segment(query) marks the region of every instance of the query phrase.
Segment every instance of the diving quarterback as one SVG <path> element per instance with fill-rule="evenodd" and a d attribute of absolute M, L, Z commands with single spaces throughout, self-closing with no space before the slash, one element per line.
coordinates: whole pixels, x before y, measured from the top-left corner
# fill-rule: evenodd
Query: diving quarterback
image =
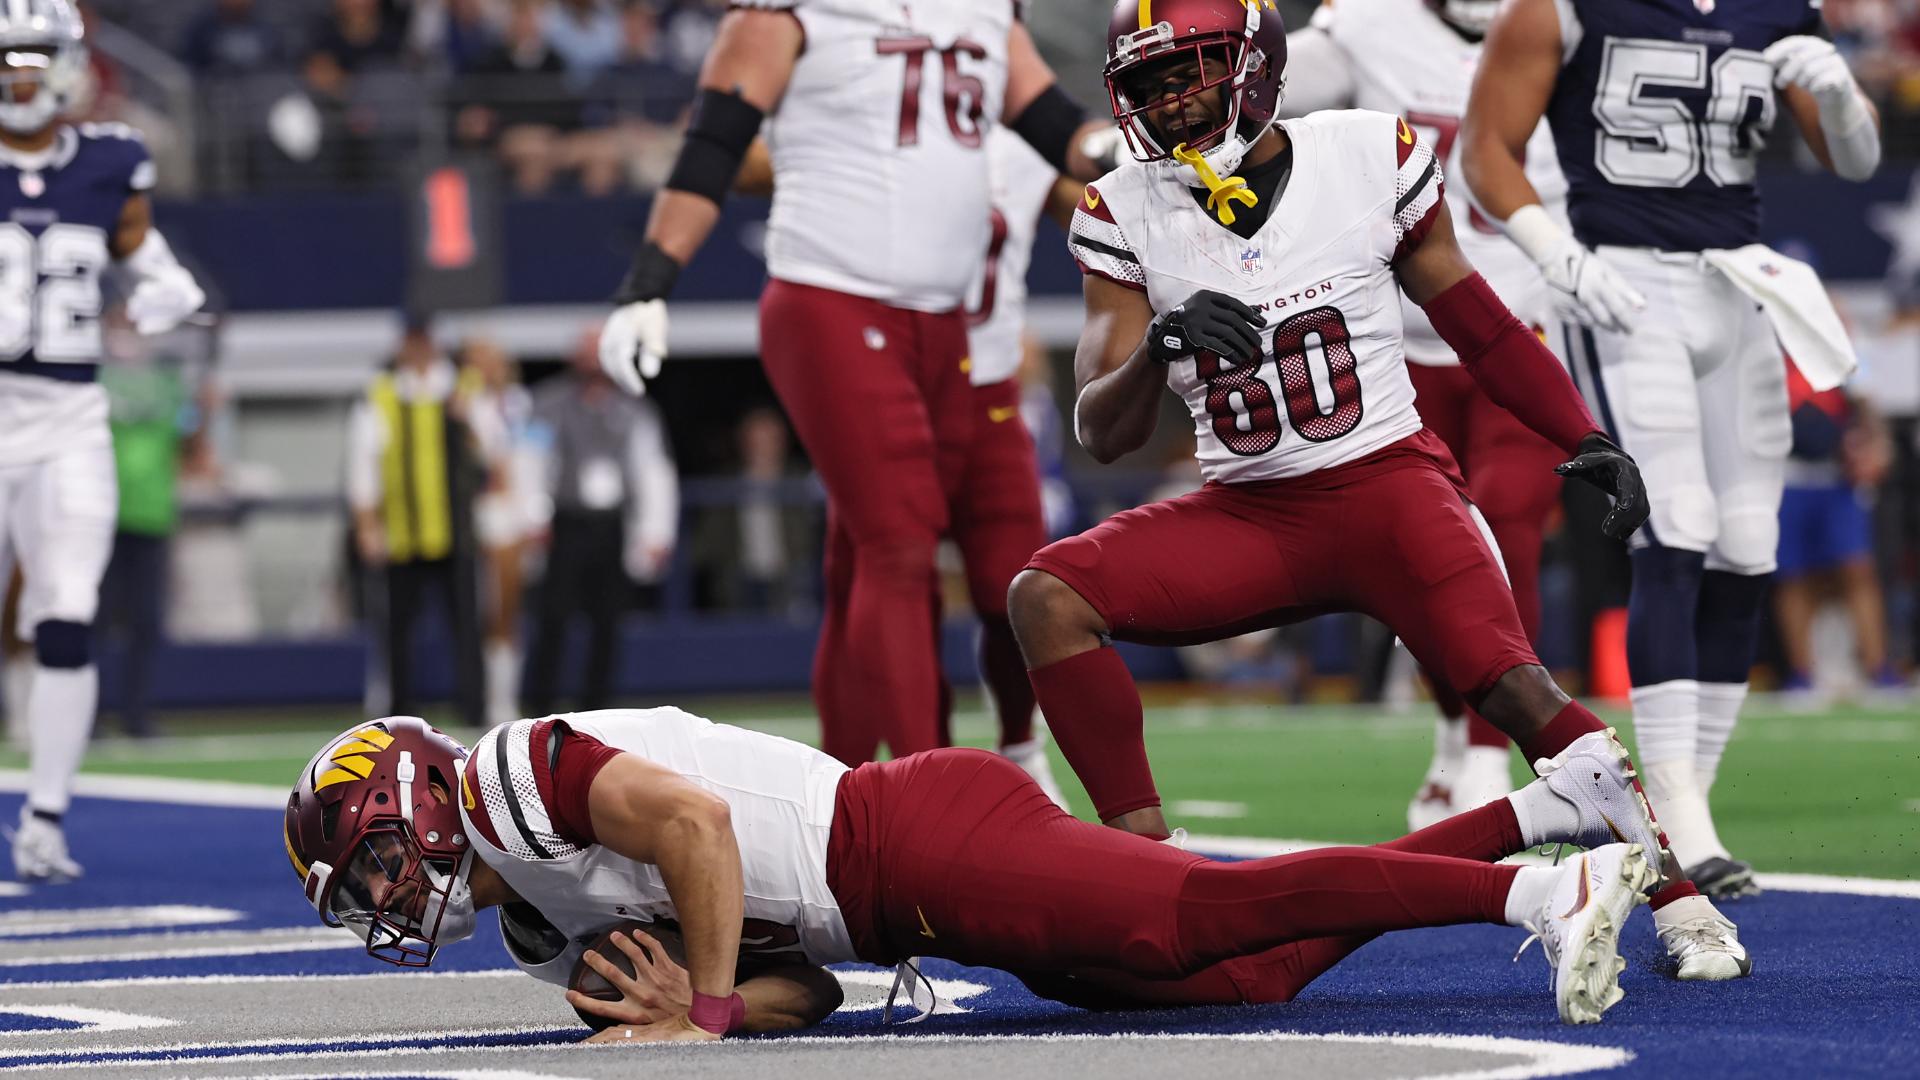
<path fill-rule="evenodd" d="M 21 880 L 62 881 L 82 873 L 67 848 L 61 822 L 94 720 L 98 688 L 90 644 L 100 582 L 111 552 L 118 503 L 105 392 L 94 380 L 101 357 L 102 276 L 113 266 L 126 274 L 128 313 L 140 334 L 163 334 L 202 306 L 206 297 L 152 224 L 153 165 L 137 134 L 121 125 L 68 125 L 60 120 L 88 77 L 82 22 L 69 0 L 0 1 L 0 543 L 16 552 L 26 582 L 19 615 L 21 636 L 33 641 L 35 661 L 26 708 L 30 737 L 29 787 L 11 847 L 15 873 Z"/>
<path fill-rule="evenodd" d="M 1020 21 L 1015 0 L 739 0 L 725 16 L 699 79 L 701 88 L 687 138 L 601 339 L 601 363 L 618 384 L 637 394 L 667 352 L 666 296 L 718 220 L 720 206 L 764 117 L 775 178 L 767 251 L 770 280 L 761 299 L 760 352 L 767 375 L 828 491 L 831 588 L 812 683 L 827 752 L 849 764 L 871 759 L 883 741 L 896 756 L 937 746 L 941 695 L 936 642 L 934 549 L 949 525 L 948 500 L 960 481 L 975 423 L 964 302 L 988 248 L 991 210 L 987 139 L 1004 121 L 1057 169 L 1087 178 L 1099 172 L 1081 144 L 1109 126 L 1091 121 L 1059 88 Z"/>
<path fill-rule="evenodd" d="M 1145 753 L 1141 700 L 1113 639 L 1160 643 L 1205 641 L 1331 611 L 1360 610 L 1388 624 L 1417 658 L 1539 762 L 1605 725 L 1558 688 L 1530 648 L 1499 565 L 1445 446 L 1421 424 L 1402 351 L 1401 292 L 1418 305 L 1482 391 L 1573 459 L 1558 471 L 1593 482 L 1615 499 L 1602 527 L 1623 539 L 1647 516 L 1635 462 L 1602 434 L 1558 360 L 1507 309 L 1459 251 L 1435 153 L 1406 123 L 1381 112 L 1335 111 L 1275 122 L 1288 44 L 1278 13 L 1263 0 L 1117 0 L 1108 33 L 1107 76 L 1115 113 L 1138 158 L 1087 187 L 1069 242 L 1084 271 L 1087 318 L 1076 360 L 1076 434 L 1095 459 L 1108 463 L 1146 443 L 1167 387 L 1188 404 L 1206 487 L 1183 497 L 1138 508 L 1042 550 L 1014 583 L 1009 608 L 1043 714 L 1104 822 L 1154 837 L 1169 833 Z M 1673 870 L 1656 903 L 1698 894 Z M 1724 961 L 1739 946 L 1712 938 Z"/>
<path fill-rule="evenodd" d="M 1279 115 L 1301 115 L 1327 108 L 1358 107 L 1398 115 L 1431 147 L 1446 174 L 1458 176 L 1459 129 L 1485 34 L 1498 0 L 1330 0 L 1315 10 L 1309 26 L 1288 35 L 1288 82 Z M 1528 640 L 1537 640 L 1540 622 L 1539 571 L 1545 521 L 1558 502 L 1557 449 L 1482 394 L 1418 305 L 1403 297 L 1404 346 L 1421 419 L 1449 448 L 1495 538 Z M 1498 797 L 1510 788 L 1508 738 L 1469 708 L 1443 679 L 1429 678 L 1441 710 L 1432 765 L 1408 813 L 1411 828 Z M 1455 183 L 1445 190 L 1460 250 L 1520 321 L 1554 345 L 1552 296 L 1536 266 L 1470 200 L 1465 185 Z M 1526 145 L 1526 170 L 1547 211 L 1563 217 L 1564 189 L 1547 126 L 1542 123 Z"/>
<path fill-rule="evenodd" d="M 414 717 L 393 717 L 361 725 L 329 740 L 297 777 L 284 814 L 285 851 L 322 922 L 355 932 L 372 956 L 401 966 L 429 966 L 439 949 L 474 933 L 478 910 L 500 905 L 502 933 L 518 964 L 540 978 L 566 983 L 587 942 L 627 919 L 676 921 L 685 941 L 685 997 L 649 1007 L 605 961 L 587 963 L 629 994 L 617 1003 L 568 994 L 575 1007 L 620 1023 L 594 1038 L 622 1042 L 688 1041 L 813 1024 L 839 1004 L 838 986 L 819 967 L 852 960 L 892 966 L 921 955 L 1010 969 L 1032 983 L 1115 1000 L 1199 1000 L 1223 979 L 1222 962 L 1247 957 L 1263 967 L 1268 998 L 1279 1001 L 1371 936 L 1397 929 L 1477 922 L 1525 926 L 1543 940 L 1563 1021 L 1590 1024 L 1620 998 L 1617 931 L 1656 875 L 1636 844 L 1613 842 L 1616 822 L 1641 837 L 1652 828 L 1616 743 L 1600 732 L 1575 741 L 1525 790 L 1387 846 L 1325 849 L 1245 862 L 1221 863 L 1068 816 L 1012 761 L 978 749 L 940 749 L 851 769 L 814 748 L 666 708 L 590 712 L 501 724 L 468 749 Z M 1594 846 L 1558 868 L 1493 865 L 1492 860 L 1543 840 Z M 801 963 L 767 964 L 774 952 Z"/>
<path fill-rule="evenodd" d="M 1566 327 L 1567 355 L 1610 432 L 1645 463 L 1652 517 L 1633 539 L 1627 651 L 1635 725 L 1648 792 L 1690 877 L 1709 895 L 1736 896 L 1752 888 L 1752 868 L 1732 858 L 1716 834 L 1707 799 L 1746 692 L 1762 607 L 1775 562 L 1785 462 L 1792 434 L 1781 343 L 1814 386 L 1836 386 L 1854 366 L 1851 346 L 1812 269 L 1760 246 L 1756 157 L 1779 110 L 1789 111 L 1816 157 L 1843 178 L 1865 180 L 1880 160 L 1879 121 L 1832 44 L 1822 39 L 1820 0 L 1642 0 L 1629 4 L 1583 0 L 1514 0 L 1493 23 L 1463 134 L 1463 162 L 1476 199 L 1538 263 L 1577 324 Z M 1544 210 L 1521 162 L 1541 117 L 1550 123 L 1568 188 L 1569 231 Z"/>

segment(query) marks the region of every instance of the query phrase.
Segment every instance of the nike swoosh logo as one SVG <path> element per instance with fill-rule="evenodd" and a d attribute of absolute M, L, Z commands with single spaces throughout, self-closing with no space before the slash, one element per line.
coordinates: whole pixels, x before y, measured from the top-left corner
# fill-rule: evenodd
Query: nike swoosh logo
<path fill-rule="evenodd" d="M 1627 836 L 1623 834 L 1616 824 L 1605 814 L 1601 813 L 1600 815 L 1610 831 L 1616 842 L 1631 842 Z"/>
<path fill-rule="evenodd" d="M 1016 417 L 1019 413 L 1018 407 L 1010 406 L 990 407 L 988 411 L 988 418 L 993 423 L 1003 423 Z"/>
<path fill-rule="evenodd" d="M 916 904 L 916 913 L 919 918 L 921 926 L 919 933 L 924 937 L 930 939 L 934 939 L 936 935 L 931 929 L 920 907 Z"/>
<path fill-rule="evenodd" d="M 1085 205 L 1090 209 L 1097 209 L 1101 202 L 1101 197 L 1093 188 L 1089 187 L 1085 190 L 1084 197 Z"/>
<path fill-rule="evenodd" d="M 1404 119 L 1398 120 L 1397 134 L 1399 139 L 1403 144 L 1412 145 L 1414 141 L 1414 136 Z"/>
<path fill-rule="evenodd" d="M 1590 883 L 1590 872 L 1589 859 L 1583 855 L 1579 869 L 1579 889 L 1575 902 L 1568 911 L 1561 915 L 1560 919 L 1571 919 L 1586 907 L 1591 898 Z"/>

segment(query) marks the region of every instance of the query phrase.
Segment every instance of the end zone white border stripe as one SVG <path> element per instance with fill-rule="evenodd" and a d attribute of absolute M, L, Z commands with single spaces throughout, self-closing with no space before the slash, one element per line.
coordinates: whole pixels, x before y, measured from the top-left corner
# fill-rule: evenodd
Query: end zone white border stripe
<path fill-rule="evenodd" d="M 83 773 L 76 778 L 73 794 L 91 798 L 219 807 L 285 809 L 291 789 L 291 777 L 287 788 L 197 779 L 191 780 L 111 774 Z M 27 790 L 29 774 L 22 770 L 0 770 L 0 792 L 18 793 Z"/>
<path fill-rule="evenodd" d="M 1920 899 L 1920 881 L 1782 872 L 1762 872 L 1754 876 L 1761 888 L 1789 892 L 1826 893 L 1888 898 Z M 1331 842 L 1296 839 L 1190 835 L 1185 849 L 1199 854 L 1260 858 L 1334 846 Z M 1529 861 L 1524 857 L 1514 861 Z"/>
<path fill-rule="evenodd" d="M 12 1005 L 0 1000 L 0 1014 L 15 1014 L 39 1017 L 83 1025 L 80 1029 L 59 1034 L 96 1034 L 101 1032 L 139 1030 L 175 1026 L 179 1021 L 170 1019 L 116 1011 L 64 1005 Z M 0 1030 L 0 1037 L 43 1036 L 50 1033 L 39 1029 Z"/>

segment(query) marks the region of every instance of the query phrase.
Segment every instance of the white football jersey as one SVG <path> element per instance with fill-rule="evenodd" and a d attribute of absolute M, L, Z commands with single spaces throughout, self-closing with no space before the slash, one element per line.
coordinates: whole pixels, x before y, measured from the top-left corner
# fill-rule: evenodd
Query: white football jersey
<path fill-rule="evenodd" d="M 992 196 L 991 228 L 985 262 L 967 299 L 972 385 L 985 386 L 1015 377 L 1021 364 L 1028 289 L 1026 278 L 1040 220 L 1059 173 L 1020 136 L 1006 127 L 996 127 L 987 141 Z"/>
<path fill-rule="evenodd" d="M 1202 473 L 1209 481 L 1246 482 L 1301 475 L 1357 459 L 1422 429 L 1403 357 L 1400 291 L 1392 264 L 1404 242 L 1424 233 L 1441 201 L 1442 175 L 1430 147 L 1392 115 L 1355 110 L 1322 112 L 1281 122 L 1295 153 L 1292 174 L 1258 233 L 1242 240 L 1196 201 L 1191 188 L 1169 166 L 1129 163 L 1090 186 L 1074 217 L 1069 243 L 1083 269 L 1144 292 L 1156 314 L 1168 311 L 1202 289 L 1225 293 L 1264 313 L 1263 355 L 1250 365 L 1233 366 L 1209 353 L 1168 364 L 1168 386 L 1185 400 L 1193 418 Z"/>
<path fill-rule="evenodd" d="M 1483 46 L 1465 39 L 1446 25 L 1424 0 L 1331 0 L 1315 11 L 1310 25 L 1325 32 L 1348 58 L 1356 89 L 1352 106 L 1402 116 L 1434 150 L 1455 178 L 1461 176 L 1458 135 Z M 1473 204 L 1466 184 L 1455 182 L 1446 191 L 1456 237 L 1463 253 L 1522 322 L 1539 330 L 1552 320 L 1552 298 L 1533 261 Z M 1560 171 L 1548 125 L 1543 119 L 1527 144 L 1525 171 L 1549 213 L 1565 224 L 1566 182 Z M 1418 306 L 1409 301 L 1403 303 L 1407 359 L 1421 364 L 1448 365 L 1459 362 Z"/>
<path fill-rule="evenodd" d="M 805 29 L 805 44 L 788 87 L 765 130 L 776 178 L 766 251 L 772 277 L 864 297 L 911 310 L 948 311 L 961 307 L 987 246 L 990 208 L 985 140 L 999 122 L 1008 74 L 1007 45 L 1015 10 L 1010 0 L 735 0 L 738 6 L 792 11 Z"/>
<path fill-rule="evenodd" d="M 673 707 L 639 710 L 604 710 L 557 717 L 576 731 L 670 769 L 726 800 L 741 856 L 745 891 L 743 950 L 800 952 L 810 964 L 823 965 L 857 959 L 840 909 L 827 884 L 826 857 L 838 783 L 848 768 L 821 752 L 790 740 L 711 722 Z M 537 720 L 521 720 L 495 728 L 477 743 L 462 773 L 462 813 L 477 854 L 562 933 L 577 942 L 624 920 L 679 919 L 658 869 L 596 844 L 580 848 L 557 834 L 541 790 L 551 784 L 543 745 L 532 746 Z"/>

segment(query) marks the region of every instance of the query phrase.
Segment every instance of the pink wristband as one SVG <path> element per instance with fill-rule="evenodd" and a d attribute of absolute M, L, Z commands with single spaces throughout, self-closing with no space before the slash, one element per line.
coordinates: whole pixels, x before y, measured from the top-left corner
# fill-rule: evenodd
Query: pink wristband
<path fill-rule="evenodd" d="M 694 991 L 689 1016 L 694 1025 L 714 1034 L 723 1035 L 738 1029 L 743 1025 L 745 1014 L 744 999 L 736 992 L 726 998 Z"/>

